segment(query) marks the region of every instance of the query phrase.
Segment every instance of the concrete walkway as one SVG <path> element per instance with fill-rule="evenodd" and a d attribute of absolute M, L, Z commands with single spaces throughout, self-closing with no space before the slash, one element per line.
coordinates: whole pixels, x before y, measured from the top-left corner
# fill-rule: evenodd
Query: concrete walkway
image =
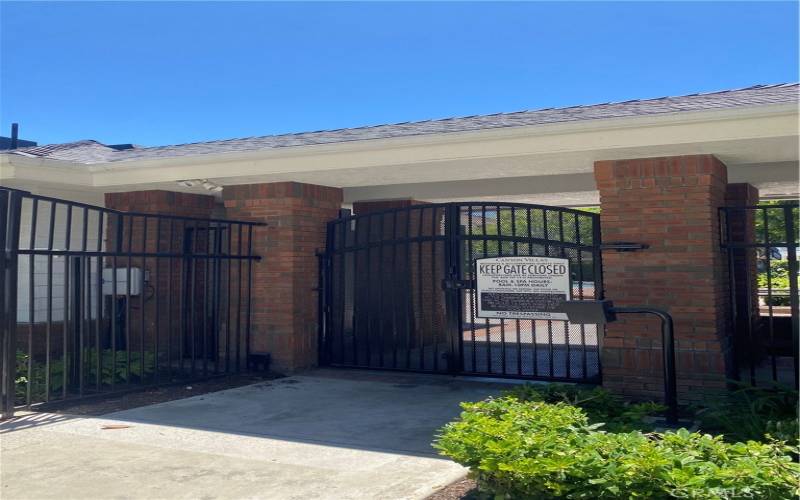
<path fill-rule="evenodd" d="M 92 418 L 39 414 L 0 426 L 2 499 L 82 498 L 212 499 L 221 498 L 311 499 L 421 499 L 465 474 L 464 468 L 438 457 L 429 445 L 437 429 L 459 414 L 458 402 L 478 400 L 499 392 L 503 386 L 442 376 L 392 375 L 369 372 L 322 370 L 311 373 Z M 130 427 L 102 429 L 109 425 Z"/>

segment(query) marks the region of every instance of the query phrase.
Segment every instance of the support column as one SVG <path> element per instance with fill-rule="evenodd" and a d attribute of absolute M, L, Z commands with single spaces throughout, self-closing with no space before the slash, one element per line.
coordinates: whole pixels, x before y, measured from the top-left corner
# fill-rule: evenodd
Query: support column
<path fill-rule="evenodd" d="M 223 192 L 227 218 L 266 222 L 266 226 L 254 227 L 253 252 L 263 259 L 253 265 L 251 352 L 267 352 L 271 354 L 273 369 L 280 372 L 292 372 L 317 365 L 317 312 L 318 260 L 316 252 L 324 248 L 327 222 L 337 217 L 342 201 L 342 189 L 294 182 L 226 186 Z"/>
<path fill-rule="evenodd" d="M 634 252 L 603 251 L 604 280 L 606 296 L 619 306 L 647 305 L 665 309 L 673 315 L 675 323 L 678 393 L 681 401 L 699 399 L 703 394 L 723 389 L 732 367 L 730 329 L 728 323 L 728 295 L 726 260 L 719 244 L 718 208 L 725 203 L 727 177 L 726 166 L 712 155 L 690 156 L 604 161 L 595 162 L 595 176 L 600 193 L 602 238 L 605 243 L 619 241 L 647 243 L 650 249 Z M 604 386 L 632 397 L 659 400 L 663 395 L 661 334 L 659 322 L 628 316 L 608 326 L 602 352 Z"/>

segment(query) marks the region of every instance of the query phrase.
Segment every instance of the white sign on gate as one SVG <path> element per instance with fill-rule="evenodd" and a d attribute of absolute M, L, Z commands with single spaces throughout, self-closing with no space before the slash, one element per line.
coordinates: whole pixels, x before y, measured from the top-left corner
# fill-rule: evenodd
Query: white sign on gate
<path fill-rule="evenodd" d="M 567 316 L 557 311 L 562 302 L 570 299 L 571 289 L 568 259 L 530 256 L 514 256 L 476 259 L 476 268 L 477 316 L 483 318 L 527 319 L 567 320 Z"/>

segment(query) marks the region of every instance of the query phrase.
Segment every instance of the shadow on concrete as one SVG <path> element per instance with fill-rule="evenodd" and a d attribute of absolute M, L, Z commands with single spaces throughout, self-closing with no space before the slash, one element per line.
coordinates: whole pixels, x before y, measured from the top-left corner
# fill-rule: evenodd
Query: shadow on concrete
<path fill-rule="evenodd" d="M 67 422 L 81 417 L 62 414 L 31 412 L 20 412 L 11 419 L 0 421 L 0 434 L 4 434 L 16 431 L 53 424 Z"/>
<path fill-rule="evenodd" d="M 478 381 L 443 375 L 399 374 L 373 371 L 320 369 L 300 375 L 113 413 L 98 417 L 104 420 L 182 428 L 327 446 L 428 457 L 437 455 L 431 444 L 439 428 L 460 415 L 460 402 L 478 401 L 507 389 L 509 384 Z"/>

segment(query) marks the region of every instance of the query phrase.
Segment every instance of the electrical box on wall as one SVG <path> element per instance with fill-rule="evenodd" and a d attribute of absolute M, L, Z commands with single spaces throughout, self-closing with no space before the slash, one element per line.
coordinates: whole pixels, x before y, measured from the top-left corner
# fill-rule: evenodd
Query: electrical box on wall
<path fill-rule="evenodd" d="M 141 294 L 142 274 L 141 268 L 130 267 L 130 296 L 136 296 Z M 102 289 L 104 295 L 114 295 L 114 269 L 110 268 L 104 268 L 102 274 Z M 116 295 L 126 295 L 128 292 L 127 286 L 128 268 L 116 268 Z M 145 281 L 147 278 L 147 273 L 145 273 Z"/>

